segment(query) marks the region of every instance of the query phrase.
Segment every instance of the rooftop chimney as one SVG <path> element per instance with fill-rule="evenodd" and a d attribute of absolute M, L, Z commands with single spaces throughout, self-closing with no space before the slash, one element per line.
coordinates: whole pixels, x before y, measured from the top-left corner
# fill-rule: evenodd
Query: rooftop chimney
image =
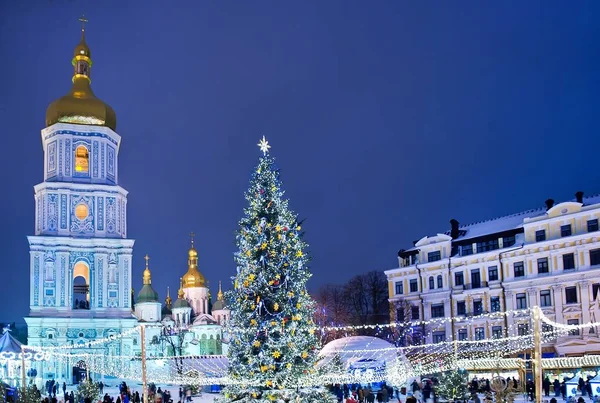
<path fill-rule="evenodd" d="M 578 202 L 583 204 L 583 199 L 584 193 L 583 191 L 579 191 L 575 193 L 577 203 Z"/>
<path fill-rule="evenodd" d="M 546 206 L 546 210 L 548 210 L 552 208 L 554 204 L 554 200 L 552 199 L 547 199 L 545 202 Z"/>
<path fill-rule="evenodd" d="M 459 223 L 456 219 L 452 219 L 450 220 L 451 228 L 450 234 L 452 239 L 454 239 L 458 238 L 459 234 Z"/>

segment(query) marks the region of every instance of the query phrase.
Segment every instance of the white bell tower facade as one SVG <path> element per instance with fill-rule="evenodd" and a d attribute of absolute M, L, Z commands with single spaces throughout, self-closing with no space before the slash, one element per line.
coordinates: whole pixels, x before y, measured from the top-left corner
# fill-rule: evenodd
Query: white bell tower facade
<path fill-rule="evenodd" d="M 73 84 L 70 92 L 49 105 L 46 115 L 46 127 L 41 133 L 44 156 L 44 181 L 35 186 L 35 235 L 28 237 L 30 248 L 30 314 L 25 319 L 28 326 L 28 342 L 30 346 L 72 346 L 73 360 L 48 362 L 38 365 L 37 383 L 52 379 L 70 384 L 79 382 L 86 373 L 86 364 L 83 354 L 91 348 L 104 349 L 107 355 L 132 354 L 132 336 L 116 337 L 137 325 L 137 321 L 132 314 L 132 250 L 135 241 L 127 238 L 127 191 L 118 185 L 118 156 L 121 138 L 116 132 L 116 115 L 110 106 L 96 97 L 90 87 L 91 53 L 85 41 L 84 32 L 82 27 L 82 39 L 75 49 L 72 63 L 74 67 Z M 106 338 L 115 341 L 93 345 L 89 343 Z M 101 375 L 96 375 L 93 379 L 101 380 Z"/>

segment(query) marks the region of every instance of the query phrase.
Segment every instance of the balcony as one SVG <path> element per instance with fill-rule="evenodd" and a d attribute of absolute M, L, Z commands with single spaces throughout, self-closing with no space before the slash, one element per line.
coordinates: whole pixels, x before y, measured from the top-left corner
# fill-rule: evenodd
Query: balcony
<path fill-rule="evenodd" d="M 470 290 L 482 288 L 487 288 L 488 286 L 488 282 L 486 281 L 479 281 L 481 282 L 465 284 L 463 286 L 463 290 Z"/>

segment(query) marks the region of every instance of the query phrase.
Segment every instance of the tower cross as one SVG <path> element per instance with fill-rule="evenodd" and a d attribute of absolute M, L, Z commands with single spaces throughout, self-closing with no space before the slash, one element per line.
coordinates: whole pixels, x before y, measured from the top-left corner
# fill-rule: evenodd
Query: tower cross
<path fill-rule="evenodd" d="M 78 20 L 82 23 L 82 32 L 85 31 L 85 23 L 89 22 L 89 20 L 84 17 L 86 16 L 82 15 Z"/>
<path fill-rule="evenodd" d="M 194 240 L 195 234 L 194 232 L 190 232 L 191 242 L 193 248 L 194 245 Z"/>
<path fill-rule="evenodd" d="M 146 267 L 148 267 L 149 263 L 149 259 L 150 259 L 147 253 L 144 258 L 146 262 Z"/>

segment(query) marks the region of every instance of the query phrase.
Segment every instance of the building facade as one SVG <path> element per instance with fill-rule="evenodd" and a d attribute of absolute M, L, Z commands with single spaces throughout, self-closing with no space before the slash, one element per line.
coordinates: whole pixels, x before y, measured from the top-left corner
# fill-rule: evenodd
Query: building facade
<path fill-rule="evenodd" d="M 44 181 L 35 187 L 35 235 L 28 237 L 30 249 L 30 313 L 26 320 L 28 327 L 28 341 L 30 346 L 72 346 L 71 352 L 102 349 L 105 354 L 132 354 L 132 341 L 130 337 L 116 338 L 113 343 L 91 347 L 91 341 L 118 335 L 136 326 L 137 322 L 132 313 L 131 288 L 132 256 L 134 241 L 127 238 L 127 191 L 118 184 L 118 154 L 122 138 L 116 133 L 116 116 L 111 107 L 96 97 L 91 88 L 91 53 L 82 30 L 81 42 L 75 48 L 72 62 L 74 69 L 72 88 L 68 94 L 51 103 L 46 112 L 46 128 L 41 132 L 44 155 Z M 87 362 L 76 357 L 73 362 L 68 359 L 38 365 L 38 376 L 44 379 L 57 379 L 76 382 L 85 374 Z"/>
<path fill-rule="evenodd" d="M 178 302 L 172 308 L 169 294 L 163 307 L 152 285 L 148 256 L 143 274 L 143 286 L 135 302 L 132 284 L 132 259 L 134 240 L 127 238 L 127 191 L 119 185 L 118 160 L 121 138 L 116 131 L 116 114 L 110 106 L 96 97 L 91 88 L 91 52 L 85 40 L 85 32 L 82 27 L 81 40 L 74 50 L 72 88 L 68 94 L 51 103 L 46 112 L 46 127 L 41 131 L 44 156 L 44 181 L 35 187 L 35 235 L 28 237 L 30 248 L 30 309 L 27 318 L 29 347 L 45 349 L 60 348 L 51 360 L 36 364 L 38 386 L 51 379 L 70 384 L 77 383 L 91 372 L 95 379 L 102 379 L 102 374 L 114 372 L 115 362 L 109 358 L 138 356 L 142 353 L 139 332 L 132 330 L 141 325 L 148 325 L 149 356 L 219 354 L 223 352 L 221 319 L 230 316 L 219 289 L 219 315 L 217 320 L 211 314 L 210 294 L 203 277 L 198 270 L 198 255 L 194 246 L 189 250 L 188 271 L 184 276 Z M 183 332 L 186 338 L 181 349 L 169 349 L 170 341 Z M 130 358 L 118 361 L 118 373 L 132 373 L 126 366 L 135 364 Z M 178 319 L 178 306 L 187 306 L 188 317 Z M 92 363 L 85 360 L 92 356 L 107 358 Z"/>
<path fill-rule="evenodd" d="M 545 208 L 531 210 L 482 222 L 462 226 L 455 220 L 451 220 L 451 228 L 447 232 L 421 238 L 412 248 L 398 251 L 399 267 L 385 272 L 388 279 L 390 308 L 392 321 L 425 321 L 435 318 L 452 317 L 460 319 L 438 326 L 432 325 L 412 336 L 425 339 L 413 341 L 431 343 L 454 340 L 472 340 L 528 334 L 532 325 L 530 315 L 519 313 L 493 319 L 486 317 L 486 313 L 518 311 L 538 305 L 551 320 L 565 324 L 580 324 L 600 321 L 600 235 L 598 222 L 600 218 L 600 196 L 584 197 L 582 192 L 577 192 L 575 199 L 557 204 L 547 199 Z M 559 356 L 580 355 L 600 352 L 600 329 L 588 328 L 563 336 L 543 347 L 545 354 Z"/>

